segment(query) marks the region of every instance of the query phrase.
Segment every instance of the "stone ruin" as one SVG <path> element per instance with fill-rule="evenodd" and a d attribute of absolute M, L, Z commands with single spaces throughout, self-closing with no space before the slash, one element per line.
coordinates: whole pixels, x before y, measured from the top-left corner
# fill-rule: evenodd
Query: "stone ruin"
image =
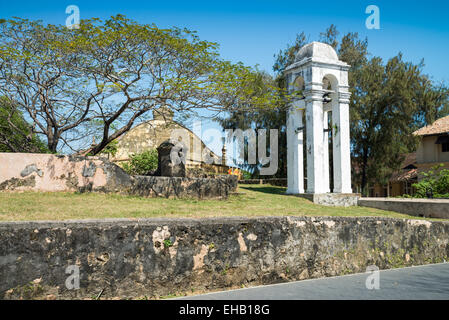
<path fill-rule="evenodd" d="M 157 149 L 158 153 L 158 168 L 155 173 L 154 176 L 177 177 L 186 177 L 185 160 L 183 161 L 181 160 L 185 159 L 183 149 L 182 146 L 175 145 L 172 141 L 168 140 L 160 145 Z M 177 161 L 172 161 L 172 155 L 174 152 L 176 157 Z"/>
<path fill-rule="evenodd" d="M 186 178 L 184 165 L 168 165 L 166 151 L 171 150 L 170 145 L 164 145 L 160 157 L 160 171 L 162 175 L 166 174 L 168 176 L 130 176 L 122 168 L 105 158 L 97 157 L 78 157 L 47 154 L 13 153 L 0 153 L 0 191 L 15 191 L 72 192 L 95 192 L 116 193 L 149 197 L 184 198 L 225 198 L 237 189 L 237 177 L 232 175 L 224 176 L 217 178 Z"/>

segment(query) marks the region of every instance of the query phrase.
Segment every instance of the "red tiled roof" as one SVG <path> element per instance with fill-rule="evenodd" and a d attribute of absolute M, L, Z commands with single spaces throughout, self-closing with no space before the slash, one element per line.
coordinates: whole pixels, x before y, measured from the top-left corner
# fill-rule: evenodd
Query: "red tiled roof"
<path fill-rule="evenodd" d="M 416 168 L 408 170 L 404 170 L 401 172 L 397 172 L 393 173 L 393 174 L 389 180 L 391 182 L 408 181 L 418 176 L 418 169 Z"/>
<path fill-rule="evenodd" d="M 416 153 L 406 153 L 408 154 L 404 154 L 403 153 L 404 159 L 399 170 L 393 173 L 389 180 L 390 182 L 407 181 L 416 177 L 417 177 L 418 173 L 418 169 L 416 167 Z"/>

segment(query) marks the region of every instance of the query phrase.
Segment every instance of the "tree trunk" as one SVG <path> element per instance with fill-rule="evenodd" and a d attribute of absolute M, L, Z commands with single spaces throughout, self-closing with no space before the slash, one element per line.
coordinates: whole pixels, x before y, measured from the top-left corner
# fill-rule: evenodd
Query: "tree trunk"
<path fill-rule="evenodd" d="M 54 132 L 53 133 L 53 129 L 49 129 L 48 131 L 49 133 L 47 136 L 47 145 L 50 151 L 50 152 L 55 153 L 57 152 L 57 148 L 59 141 L 59 134 Z"/>
<path fill-rule="evenodd" d="M 363 151 L 362 162 L 362 174 L 361 185 L 361 189 L 362 195 L 367 196 L 367 192 L 366 188 L 367 182 L 367 163 L 368 159 L 367 150 L 365 150 Z"/>

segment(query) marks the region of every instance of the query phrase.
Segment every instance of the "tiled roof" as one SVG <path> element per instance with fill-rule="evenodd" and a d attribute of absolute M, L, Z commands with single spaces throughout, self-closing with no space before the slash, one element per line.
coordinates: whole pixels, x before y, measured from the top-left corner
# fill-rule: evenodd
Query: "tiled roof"
<path fill-rule="evenodd" d="M 414 166 L 416 163 L 416 152 L 411 153 L 403 154 L 404 155 L 404 159 L 401 165 L 401 169 L 404 169 L 410 166 Z"/>
<path fill-rule="evenodd" d="M 442 164 L 443 166 L 439 169 L 437 170 L 444 169 L 449 169 L 449 162 L 438 162 L 436 163 L 429 163 L 419 164 L 415 163 L 414 165 L 416 167 L 411 169 L 400 170 L 392 174 L 390 181 L 391 182 L 408 181 L 422 175 L 422 173 L 427 172 L 436 166 Z"/>
<path fill-rule="evenodd" d="M 409 181 L 410 180 L 418 176 L 418 169 L 414 168 L 416 169 L 406 170 L 408 171 L 403 170 L 398 172 L 393 173 L 392 177 L 388 180 L 391 182 Z"/>
<path fill-rule="evenodd" d="M 416 168 L 416 153 L 412 152 L 414 153 L 410 153 L 404 154 L 403 153 L 404 159 L 399 170 L 393 173 L 389 180 L 390 182 L 407 181 L 417 177 L 418 171 Z"/>
<path fill-rule="evenodd" d="M 449 114 L 448 116 L 441 118 L 437 120 L 432 124 L 419 129 L 413 133 L 415 135 L 423 136 L 428 135 L 433 135 L 445 133 L 449 133 Z"/>

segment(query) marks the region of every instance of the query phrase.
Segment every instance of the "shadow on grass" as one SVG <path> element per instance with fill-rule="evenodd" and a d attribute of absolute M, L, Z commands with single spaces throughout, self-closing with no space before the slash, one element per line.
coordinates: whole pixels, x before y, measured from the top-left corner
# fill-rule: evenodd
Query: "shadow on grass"
<path fill-rule="evenodd" d="M 261 187 L 257 187 L 253 186 L 253 187 L 244 186 L 240 185 L 239 188 L 251 191 L 260 192 L 270 194 L 286 195 L 285 192 L 286 192 L 286 188 L 285 187 L 265 186 Z"/>

